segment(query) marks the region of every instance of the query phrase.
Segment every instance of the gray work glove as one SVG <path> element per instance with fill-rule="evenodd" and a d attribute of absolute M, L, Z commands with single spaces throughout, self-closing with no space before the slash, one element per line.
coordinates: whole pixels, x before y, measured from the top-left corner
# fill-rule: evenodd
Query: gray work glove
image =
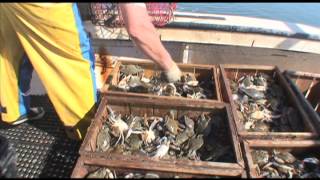
<path fill-rule="evenodd" d="M 164 72 L 165 75 L 168 81 L 168 82 L 173 83 L 179 80 L 180 80 L 181 75 L 181 71 L 177 65 L 175 63 L 169 70 Z"/>

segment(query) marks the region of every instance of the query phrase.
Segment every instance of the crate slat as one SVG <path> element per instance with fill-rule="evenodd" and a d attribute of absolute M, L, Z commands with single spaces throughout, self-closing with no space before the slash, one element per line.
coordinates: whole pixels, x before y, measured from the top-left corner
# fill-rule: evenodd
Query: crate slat
<path fill-rule="evenodd" d="M 172 163 L 164 165 L 171 168 L 175 171 L 167 171 L 166 168 L 161 169 L 161 167 L 155 165 L 155 163 L 143 163 L 145 164 L 134 162 L 130 162 L 126 163 L 117 161 L 107 161 L 103 159 L 99 158 L 89 158 L 83 156 L 79 158 L 71 176 L 73 178 L 82 178 L 86 177 L 88 173 L 93 171 L 100 167 L 105 167 L 109 168 L 112 172 L 116 171 L 116 174 L 133 172 L 138 173 L 154 173 L 158 174 L 162 178 L 171 178 L 175 176 L 179 176 L 181 178 L 199 178 L 226 177 L 235 176 L 236 177 L 246 177 L 246 173 L 243 170 L 238 172 L 232 171 L 229 174 L 229 176 L 225 176 L 226 172 L 230 170 L 230 166 L 222 167 L 213 169 L 214 175 L 203 175 L 203 171 L 207 171 L 204 168 L 198 167 L 176 166 Z"/>

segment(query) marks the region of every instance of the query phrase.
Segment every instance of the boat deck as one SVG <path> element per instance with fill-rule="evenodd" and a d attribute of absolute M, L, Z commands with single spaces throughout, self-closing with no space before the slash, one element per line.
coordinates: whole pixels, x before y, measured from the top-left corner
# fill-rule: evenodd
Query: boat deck
<path fill-rule="evenodd" d="M 43 119 L 31 122 L 27 122 L 14 127 L 2 124 L 0 126 L 0 134 L 8 138 L 10 144 L 16 152 L 18 172 L 18 176 L 24 178 L 54 177 L 57 178 L 68 178 L 70 177 L 75 164 L 78 158 L 78 151 L 81 143 L 67 138 L 62 125 L 52 105 L 49 100 L 48 96 L 31 96 L 31 106 L 40 106 L 45 107 L 46 113 Z"/>

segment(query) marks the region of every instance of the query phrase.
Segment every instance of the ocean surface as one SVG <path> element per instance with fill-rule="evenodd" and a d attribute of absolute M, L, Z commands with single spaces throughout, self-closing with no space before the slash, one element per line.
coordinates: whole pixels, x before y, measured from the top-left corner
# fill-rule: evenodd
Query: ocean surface
<path fill-rule="evenodd" d="M 177 10 L 184 12 L 210 13 L 217 14 L 234 15 L 254 17 L 285 21 L 287 22 L 298 23 L 314 26 L 320 27 L 320 3 L 177 3 Z"/>

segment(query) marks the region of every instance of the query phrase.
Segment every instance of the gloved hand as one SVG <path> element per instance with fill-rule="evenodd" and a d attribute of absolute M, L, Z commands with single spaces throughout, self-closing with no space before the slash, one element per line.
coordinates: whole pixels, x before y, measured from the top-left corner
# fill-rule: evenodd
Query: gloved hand
<path fill-rule="evenodd" d="M 168 82 L 172 83 L 177 81 L 180 80 L 181 75 L 181 71 L 177 65 L 176 64 L 175 62 L 170 68 L 170 69 L 164 72 L 165 75 L 168 81 Z"/>

